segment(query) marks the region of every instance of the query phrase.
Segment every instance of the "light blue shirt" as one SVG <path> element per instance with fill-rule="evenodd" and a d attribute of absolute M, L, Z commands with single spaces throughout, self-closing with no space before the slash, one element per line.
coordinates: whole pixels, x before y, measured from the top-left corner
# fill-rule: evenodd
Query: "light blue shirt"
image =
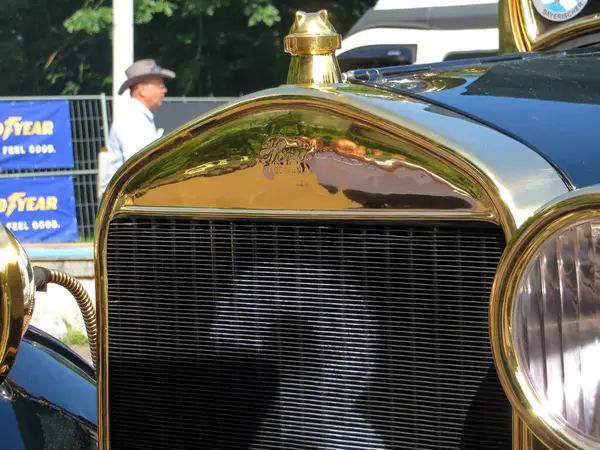
<path fill-rule="evenodd" d="M 101 193 L 103 193 L 112 177 L 125 161 L 142 149 L 160 137 L 161 133 L 156 128 L 152 112 L 137 99 L 132 98 L 126 108 L 112 126 L 110 132 L 107 146 L 108 150 L 106 165 L 101 172 Z"/>

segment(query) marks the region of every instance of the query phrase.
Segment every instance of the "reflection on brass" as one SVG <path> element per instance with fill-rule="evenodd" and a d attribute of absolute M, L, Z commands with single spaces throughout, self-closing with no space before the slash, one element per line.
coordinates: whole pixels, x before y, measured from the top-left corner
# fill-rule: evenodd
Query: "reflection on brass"
<path fill-rule="evenodd" d="M 295 20 L 288 35 L 284 39 L 285 51 L 292 55 L 287 82 L 289 84 L 333 84 L 341 82 L 341 72 L 334 52 L 341 47 L 342 39 L 329 20 L 327 10 L 321 10 L 317 13 L 307 13 L 300 11 L 296 13 Z"/>
<path fill-rule="evenodd" d="M 311 140 L 307 138 L 289 139 L 285 137 L 269 137 L 263 145 L 258 157 L 258 161 L 267 166 L 290 164 L 294 163 L 301 164 L 305 163 L 308 154 L 322 148 L 322 142 L 318 139 Z"/>
<path fill-rule="evenodd" d="M 366 147 L 348 139 L 334 137 L 328 145 L 323 145 L 323 139 L 302 137 L 294 139 L 282 137 L 269 137 L 259 155 L 259 160 L 264 166 L 263 173 L 270 181 L 277 175 L 303 174 L 306 170 L 316 177 L 316 182 L 333 195 L 340 192 L 359 207 L 378 209 L 454 210 L 477 211 L 478 203 L 467 194 L 440 177 L 430 173 L 417 165 L 405 161 L 394 155 L 388 155 L 377 149 L 371 152 L 375 157 L 366 156 Z"/>
<path fill-rule="evenodd" d="M 553 448 L 547 447 L 535 436 L 528 426 L 516 413 L 513 408 L 513 450 L 556 450 Z"/>
<path fill-rule="evenodd" d="M 543 243 L 559 230 L 583 220 L 600 217 L 600 188 L 596 187 L 575 190 L 558 197 L 541 209 L 523 226 L 509 243 L 499 264 L 497 273 L 492 288 L 490 302 L 490 336 L 493 353 L 499 377 L 508 398 L 519 417 L 524 419 L 523 428 L 518 435 L 522 440 L 519 449 L 542 448 L 527 427 L 551 449 L 576 449 L 593 450 L 591 444 L 582 441 L 578 435 L 558 421 L 544 405 L 538 401 L 535 394 L 526 381 L 526 371 L 517 357 L 512 331 L 515 298 L 520 279 L 531 259 Z M 532 447 L 528 444 L 529 440 L 536 444 Z"/>
<path fill-rule="evenodd" d="M 105 193 L 98 214 L 95 242 L 95 263 L 99 343 L 98 389 L 100 450 L 109 450 L 109 425 L 107 265 L 107 241 L 109 224 L 115 217 L 136 214 L 178 216 L 206 219 L 228 217 L 271 217 L 297 219 L 451 221 L 458 220 L 487 221 L 502 225 L 508 241 L 516 230 L 536 209 L 567 190 L 565 183 L 551 166 L 535 152 L 501 133 L 439 107 L 375 88 L 349 85 L 337 85 L 326 88 L 287 86 L 258 93 L 212 111 L 131 158 L 115 176 Z M 287 173 L 268 173 L 267 161 L 285 162 L 274 164 Z M 309 163 L 305 170 L 292 170 L 301 166 L 298 161 Z M 428 197 L 426 203 L 417 196 L 425 193 Z"/>
<path fill-rule="evenodd" d="M 513 450 L 554 450 L 547 447 L 536 438 L 523 421 L 517 414 L 513 408 Z"/>
<path fill-rule="evenodd" d="M 592 13 L 587 15 L 585 11 L 569 20 L 562 22 L 551 21 L 542 16 L 535 7 L 532 0 L 499 0 L 500 14 L 500 54 L 519 52 L 541 51 L 551 49 L 564 42 L 589 33 L 600 31 L 600 15 Z"/>
<path fill-rule="evenodd" d="M 27 283 L 31 280 L 27 280 L 27 270 L 23 271 L 24 268 L 31 267 L 27 257 L 17 240 L 10 231 L 0 224 L 0 383 L 3 382 L 13 363 L 22 337 L 25 321 L 26 305 L 31 303 L 32 299 L 26 296 Z"/>
<path fill-rule="evenodd" d="M 397 79 L 391 79 L 386 82 L 389 86 L 405 90 L 414 93 L 422 93 L 437 92 L 458 87 L 466 83 L 466 76 L 446 75 L 443 73 L 431 73 L 417 74 L 409 77 L 405 77 Z M 485 72 L 485 69 L 478 68 L 476 69 L 467 69 L 463 71 L 464 74 Z"/>
<path fill-rule="evenodd" d="M 465 176 L 433 160 L 421 165 L 410 154 L 419 154 L 419 147 L 409 142 L 390 140 L 365 124 L 353 123 L 342 117 L 332 119 L 331 129 L 324 123 L 326 119 L 324 113 L 299 110 L 301 117 L 312 118 L 314 125 L 305 124 L 305 132 L 320 123 L 324 135 L 296 136 L 268 136 L 256 151 L 250 146 L 236 148 L 238 156 L 199 164 L 193 163 L 191 169 L 158 178 L 154 176 L 152 186 L 141 186 L 124 199 L 124 207 L 149 207 L 192 208 L 197 207 L 248 210 L 313 210 L 346 211 L 363 209 L 401 211 L 471 212 L 481 217 L 492 217 L 490 205 L 474 191 Z M 288 110 L 270 114 L 257 113 L 237 120 L 242 124 L 247 120 L 255 125 L 257 129 L 274 128 L 274 123 L 289 115 Z M 337 129 L 349 128 L 362 137 L 336 136 Z M 250 125 L 239 131 L 241 137 L 250 132 L 247 138 L 239 142 L 255 141 Z M 219 140 L 209 139 L 212 147 L 223 148 Z M 172 151 L 167 158 L 172 159 L 177 156 Z M 163 164 L 157 163 L 156 167 L 162 169 Z M 246 164 L 234 164 L 243 160 Z M 245 185 L 248 189 L 237 189 Z M 201 153 L 194 149 L 194 155 Z"/>
<path fill-rule="evenodd" d="M 216 176 L 253 166 L 257 162 L 248 156 L 241 156 L 243 157 L 235 158 L 225 159 L 214 162 L 208 162 L 186 170 L 183 174 L 183 178 L 202 175 L 203 176 Z"/>

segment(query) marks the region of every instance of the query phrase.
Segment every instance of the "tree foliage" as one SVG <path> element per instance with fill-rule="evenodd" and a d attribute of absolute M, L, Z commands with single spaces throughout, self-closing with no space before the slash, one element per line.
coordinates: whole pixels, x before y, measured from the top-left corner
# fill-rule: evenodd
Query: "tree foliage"
<path fill-rule="evenodd" d="M 177 78 L 169 83 L 169 96 L 234 96 L 281 84 L 285 81 L 290 56 L 283 52 L 283 37 L 287 34 L 296 10 L 314 11 L 326 7 L 337 30 L 343 34 L 376 0 L 135 0 L 135 58 L 155 58 L 159 64 L 177 71 Z M 112 49 L 112 1 L 106 0 L 1 0 L 0 5 L 0 63 L 4 77 L 0 95 L 34 95 L 111 93 Z"/>

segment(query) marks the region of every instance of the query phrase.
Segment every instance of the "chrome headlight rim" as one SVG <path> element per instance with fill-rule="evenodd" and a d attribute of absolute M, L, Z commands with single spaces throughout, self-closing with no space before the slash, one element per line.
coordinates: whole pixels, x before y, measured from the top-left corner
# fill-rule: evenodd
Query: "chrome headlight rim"
<path fill-rule="evenodd" d="M 26 252 L 13 234 L 1 224 L 0 226 L 0 382 L 3 382 L 14 362 L 22 337 L 32 315 L 35 299 L 35 287 L 32 268 Z"/>
<path fill-rule="evenodd" d="M 28 328 L 32 318 L 35 306 L 36 294 L 34 271 L 28 255 L 19 241 L 15 237 L 19 263 L 19 268 L 23 284 L 23 299 L 24 317 L 21 336 L 24 336 Z"/>
<path fill-rule="evenodd" d="M 509 243 L 500 261 L 492 288 L 490 300 L 490 336 L 493 355 L 500 380 L 506 394 L 513 407 L 537 437 L 550 447 L 562 450 L 597 450 L 597 444 L 583 439 L 561 418 L 547 408 L 530 381 L 528 372 L 519 359 L 513 333 L 513 324 L 518 290 L 529 264 L 548 241 L 560 232 L 581 222 L 600 218 L 600 185 L 570 192 L 559 197 L 543 207 L 524 224 Z"/>

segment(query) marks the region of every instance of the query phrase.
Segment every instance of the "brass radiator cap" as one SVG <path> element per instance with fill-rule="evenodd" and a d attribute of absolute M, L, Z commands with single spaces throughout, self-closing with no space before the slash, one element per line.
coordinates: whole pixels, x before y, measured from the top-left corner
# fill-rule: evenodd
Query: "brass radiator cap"
<path fill-rule="evenodd" d="M 316 13 L 297 12 L 294 23 L 284 41 L 285 51 L 292 55 L 287 84 L 329 84 L 341 82 L 341 72 L 334 52 L 341 47 L 342 37 L 336 31 L 330 21 L 326 10 L 321 10 Z"/>
<path fill-rule="evenodd" d="M 290 30 L 289 34 L 285 38 L 285 51 L 295 56 L 307 55 L 319 55 L 330 54 L 341 47 L 342 38 L 337 32 L 329 20 L 328 14 L 326 10 L 321 10 L 316 13 L 307 13 L 300 10 L 296 14 L 295 21 Z"/>

